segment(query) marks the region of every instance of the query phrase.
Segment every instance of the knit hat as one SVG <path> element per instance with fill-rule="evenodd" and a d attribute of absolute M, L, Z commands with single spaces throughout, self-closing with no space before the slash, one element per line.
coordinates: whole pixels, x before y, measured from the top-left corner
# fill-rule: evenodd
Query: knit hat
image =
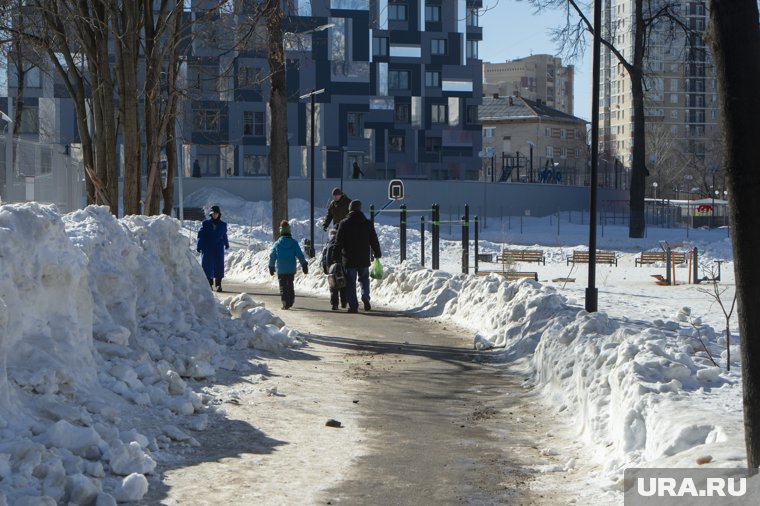
<path fill-rule="evenodd" d="M 361 211 L 362 209 L 362 202 L 359 200 L 352 200 L 350 204 L 349 205 L 349 211 Z"/>
<path fill-rule="evenodd" d="M 280 224 L 280 226 L 279 231 L 280 235 L 290 235 L 291 233 L 291 229 L 289 224 L 287 220 L 282 220 Z"/>
<path fill-rule="evenodd" d="M 333 196 L 337 195 L 341 195 L 343 194 L 342 190 L 338 187 L 336 187 L 332 190 L 332 194 Z"/>
<path fill-rule="evenodd" d="M 215 205 L 211 207 L 210 214 L 217 213 L 221 216 L 221 214 L 220 207 L 217 205 Z"/>

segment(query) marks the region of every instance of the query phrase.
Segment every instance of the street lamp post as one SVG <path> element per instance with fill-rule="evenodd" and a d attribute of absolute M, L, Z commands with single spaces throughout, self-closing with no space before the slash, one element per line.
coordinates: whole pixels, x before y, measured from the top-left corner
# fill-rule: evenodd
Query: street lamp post
<path fill-rule="evenodd" d="M 658 211 L 657 204 L 657 190 L 658 184 L 655 180 L 652 184 L 654 191 L 654 222 L 656 225 Z"/>
<path fill-rule="evenodd" d="M 598 192 L 597 182 L 598 178 L 599 122 L 601 40 L 601 2 L 594 2 L 594 19 L 592 77 L 591 144 L 591 177 L 590 200 L 589 239 L 589 254 L 588 285 L 585 291 L 585 308 L 587 312 L 596 312 L 598 308 L 598 289 L 596 285 L 596 249 L 597 245 L 596 228 L 596 220 Z"/>
<path fill-rule="evenodd" d="M 310 118 L 311 129 L 310 138 L 310 242 L 307 253 L 312 259 L 315 255 L 314 238 L 314 209 L 315 163 L 315 100 L 315 96 L 324 92 L 326 90 L 324 89 L 315 90 L 299 97 L 301 99 L 310 98 L 310 107 L 311 105 Z"/>
<path fill-rule="evenodd" d="M 8 188 L 13 176 L 12 172 L 13 158 L 12 150 L 13 152 L 12 127 L 14 122 L 8 115 L 1 111 L 0 112 L 0 118 L 6 122 L 5 137 L 5 186 L 4 190 L 5 194 L 5 199 L 9 200 L 8 196 L 9 192 Z"/>

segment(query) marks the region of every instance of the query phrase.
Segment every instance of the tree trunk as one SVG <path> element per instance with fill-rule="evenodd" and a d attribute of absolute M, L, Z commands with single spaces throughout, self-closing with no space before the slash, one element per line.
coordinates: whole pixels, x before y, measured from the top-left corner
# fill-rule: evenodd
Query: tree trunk
<path fill-rule="evenodd" d="M 756 256 L 760 246 L 760 231 L 757 226 L 757 218 L 760 214 L 760 200 L 756 196 L 760 183 L 760 171 L 756 170 L 757 161 L 760 157 L 760 144 L 757 140 L 757 119 L 760 115 L 760 64 L 760 27 L 758 23 L 758 8 L 755 0 L 710 0 L 711 19 L 708 37 L 715 63 L 718 80 L 719 101 L 726 149 L 724 163 L 730 201 L 729 211 L 733 229 L 732 234 L 741 353 L 745 434 L 748 467 L 755 470 L 760 466 L 760 366 L 760 313 L 752 310 L 760 298 L 760 269 L 757 265 Z"/>
<path fill-rule="evenodd" d="M 631 176 L 629 238 L 643 238 L 645 233 L 645 194 L 647 170 L 645 165 L 646 158 L 644 100 L 643 79 L 643 65 L 646 30 L 643 12 L 643 0 L 635 0 L 635 12 L 634 50 L 632 66 L 627 67 L 630 76 L 633 105 L 633 159 Z"/>
<path fill-rule="evenodd" d="M 629 71 L 631 76 L 631 86 L 633 105 L 633 135 L 634 139 L 630 195 L 630 207 L 629 238 L 643 238 L 645 233 L 645 195 L 647 170 L 645 164 L 646 157 L 644 103 L 644 94 L 640 65 Z"/>
<path fill-rule="evenodd" d="M 120 105 L 120 117 L 124 157 L 123 172 L 123 207 L 125 215 L 141 214 L 141 146 L 137 88 L 138 45 L 137 40 L 140 29 L 139 1 L 123 2 L 112 0 L 109 5 L 115 39 L 116 73 L 119 87 Z"/>
<path fill-rule="evenodd" d="M 285 58 L 283 46 L 283 29 L 282 25 L 283 13 L 279 0 L 270 0 L 265 11 L 267 31 L 269 37 L 268 52 L 268 61 L 270 69 L 270 82 L 271 86 L 270 97 L 271 126 L 270 139 L 269 161 L 271 180 L 272 202 L 272 234 L 274 239 L 279 238 L 279 222 L 288 218 L 288 184 L 289 164 L 287 136 L 287 106 L 285 64 Z"/>
<path fill-rule="evenodd" d="M 165 114 L 166 126 L 166 140 L 165 149 L 167 161 L 167 181 L 163 191 L 163 213 L 168 215 L 172 214 L 174 191 L 174 178 L 178 171 L 177 136 L 176 127 L 177 109 L 179 105 L 179 96 L 176 84 L 180 69 L 181 62 L 180 57 L 180 38 L 182 30 L 182 15 L 175 15 L 173 19 L 173 29 L 170 35 L 171 46 L 169 54 L 167 84 L 167 109 Z M 182 13 L 182 0 L 173 0 L 176 13 Z"/>

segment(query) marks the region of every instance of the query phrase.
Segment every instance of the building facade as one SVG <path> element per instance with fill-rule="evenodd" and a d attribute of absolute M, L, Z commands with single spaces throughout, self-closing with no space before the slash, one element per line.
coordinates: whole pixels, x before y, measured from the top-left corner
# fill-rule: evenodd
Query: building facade
<path fill-rule="evenodd" d="M 719 123 L 719 113 L 717 83 L 713 61 L 704 39 L 704 33 L 709 17 L 705 0 L 667 0 L 673 13 L 693 32 L 688 36 L 669 22 L 659 23 L 650 33 L 650 41 L 645 62 L 645 102 L 647 165 L 651 180 L 647 193 L 654 195 L 655 190 L 651 183 L 659 183 L 660 195 L 674 196 L 683 191 L 689 192 L 701 180 L 710 180 L 709 173 L 716 171 L 722 156 Z M 633 146 L 633 104 L 629 75 L 611 52 L 602 48 L 600 102 L 600 154 L 603 159 L 630 166 Z M 633 36 L 632 32 L 634 0 L 605 0 L 603 11 L 604 28 L 626 59 L 633 55 Z"/>
<path fill-rule="evenodd" d="M 501 96 L 521 96 L 533 101 L 539 100 L 548 106 L 568 114 L 573 114 L 574 80 L 574 69 L 573 65 L 563 66 L 561 59 L 550 55 L 531 55 L 531 56 L 501 63 L 483 62 L 484 95 L 491 96 L 497 94 Z"/>
<path fill-rule="evenodd" d="M 482 65 L 477 53 L 483 30 L 477 25 L 480 0 L 328 0 L 323 2 L 296 0 L 286 3 L 289 9 L 284 20 L 287 93 L 289 172 L 291 177 L 307 177 L 310 167 L 312 117 L 314 124 L 315 175 L 319 178 L 349 177 L 355 164 L 367 178 L 410 177 L 436 179 L 477 179 L 480 165 L 477 154 L 481 147 L 481 130 L 476 113 L 482 97 Z M 267 53 L 268 38 L 260 20 L 247 43 L 235 40 L 251 21 L 245 1 L 230 2 L 231 9 L 220 9 L 218 1 L 192 0 L 186 13 L 192 32 L 181 69 L 182 111 L 177 125 L 184 176 L 191 176 L 194 169 L 203 177 L 267 177 L 269 173 L 270 116 Z M 72 103 L 54 72 L 42 72 L 29 77 L 35 81 L 25 92 L 30 129 L 23 136 L 63 146 L 78 143 Z M 310 98 L 298 98 L 315 90 L 325 90 L 314 98 L 315 106 L 312 112 Z M 13 81 L 8 92 L 14 97 Z"/>
<path fill-rule="evenodd" d="M 529 100 L 523 97 L 484 97 L 479 113 L 483 128 L 483 141 L 484 155 L 494 155 L 483 157 L 482 179 L 505 182 L 538 182 L 574 185 L 588 185 L 588 146 L 586 140 L 586 121 L 550 107 L 542 102 Z"/>

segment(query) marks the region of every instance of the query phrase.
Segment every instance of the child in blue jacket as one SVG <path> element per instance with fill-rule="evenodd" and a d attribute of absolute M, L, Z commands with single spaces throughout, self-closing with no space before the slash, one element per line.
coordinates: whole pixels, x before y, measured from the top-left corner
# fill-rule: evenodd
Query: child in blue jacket
<path fill-rule="evenodd" d="M 280 224 L 280 237 L 274 244 L 271 251 L 269 261 L 269 271 L 271 276 L 277 273 L 278 277 L 280 294 L 282 302 L 282 309 L 288 310 L 292 306 L 295 300 L 294 285 L 294 277 L 297 270 L 296 258 L 300 263 L 304 274 L 308 274 L 308 265 L 304 255 L 298 242 L 292 238 L 290 226 L 287 220 L 283 220 Z"/>

